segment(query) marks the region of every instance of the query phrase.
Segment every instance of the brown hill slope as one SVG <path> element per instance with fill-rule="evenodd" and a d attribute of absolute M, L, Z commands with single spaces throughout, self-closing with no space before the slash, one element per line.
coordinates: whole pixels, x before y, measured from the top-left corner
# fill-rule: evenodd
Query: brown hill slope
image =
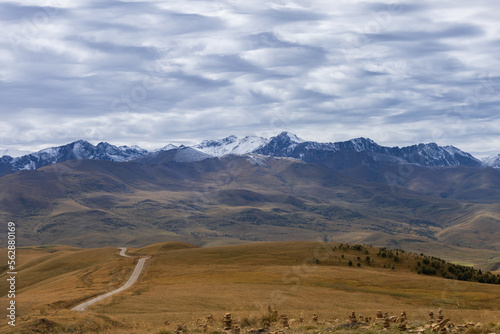
<path fill-rule="evenodd" d="M 352 311 L 373 317 L 379 309 L 397 316 L 404 309 L 412 320 L 423 324 L 430 309 L 444 308 L 446 316 L 457 322 L 500 323 L 500 309 L 498 304 L 500 285 L 465 282 L 417 274 L 417 268 L 425 266 L 424 257 L 396 251 L 382 257 L 383 250 L 377 248 L 324 242 L 285 242 L 281 243 L 259 243 L 220 247 L 202 248 L 180 243 L 161 243 L 130 251 L 131 255 L 150 255 L 146 270 L 135 286 L 81 313 L 67 311 L 79 302 L 120 286 L 130 273 L 136 259 L 119 257 L 118 250 L 109 248 L 84 250 L 66 247 L 33 247 L 19 250 L 19 260 L 23 262 L 19 267 L 18 282 L 27 282 L 19 287 L 16 301 L 19 306 L 18 331 L 34 332 L 45 326 L 51 327 L 52 332 L 137 333 L 159 333 L 166 330 L 173 331 L 178 323 L 186 324 L 191 332 L 201 331 L 196 320 L 212 314 L 215 320 L 210 331 L 220 330 L 222 315 L 230 311 L 234 319 L 247 329 L 258 325 L 269 305 L 292 318 L 303 317 L 307 321 L 304 325 L 292 324 L 294 328 L 319 325 L 310 322 L 312 314 L 318 314 L 323 328 L 345 322 Z M 45 278 L 33 279 L 38 272 L 44 272 Z M 0 329 L 4 333 L 7 325 L 2 323 Z M 1 296 L 0 302 L 4 303 L 7 296 Z M 0 282 L 6 281 L 3 273 Z"/>
<path fill-rule="evenodd" d="M 424 195 L 420 189 L 411 190 L 382 183 L 359 181 L 323 166 L 308 164 L 292 159 L 270 158 L 255 156 L 231 156 L 194 162 L 177 162 L 169 160 L 169 156 L 160 156 L 154 165 L 137 162 L 119 163 L 85 160 L 54 165 L 35 171 L 17 173 L 0 178 L 0 217 L 5 221 L 14 220 L 18 226 L 18 239 L 23 244 L 64 244 L 87 247 L 103 246 L 138 246 L 166 240 L 188 242 L 198 245 L 231 244 L 257 241 L 312 240 L 319 238 L 342 242 L 364 243 L 428 253 L 469 264 L 476 264 L 488 269 L 500 262 L 499 219 L 500 206 L 497 202 L 438 197 L 431 193 Z M 469 177 L 467 187 L 471 188 L 473 181 L 483 179 Z M 415 173 L 416 180 L 425 178 Z"/>

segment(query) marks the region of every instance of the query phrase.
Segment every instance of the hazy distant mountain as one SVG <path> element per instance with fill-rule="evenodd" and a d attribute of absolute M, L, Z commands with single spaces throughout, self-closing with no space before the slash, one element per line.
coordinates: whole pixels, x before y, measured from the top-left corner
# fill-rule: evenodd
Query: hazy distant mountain
<path fill-rule="evenodd" d="M 139 163 L 146 164 L 163 164 L 169 162 L 192 162 L 201 161 L 212 157 L 212 156 L 197 150 L 193 148 L 184 146 L 176 147 L 172 145 L 164 147 L 165 150 L 158 150 L 152 153 L 143 156 L 132 161 Z"/>
<path fill-rule="evenodd" d="M 154 152 L 169 151 L 167 150 L 177 149 L 178 147 L 178 146 L 171 144 L 169 144 L 161 148 L 154 151 Z"/>
<path fill-rule="evenodd" d="M 500 168 L 500 154 L 496 155 L 490 156 L 481 160 L 485 166 L 496 168 Z"/>

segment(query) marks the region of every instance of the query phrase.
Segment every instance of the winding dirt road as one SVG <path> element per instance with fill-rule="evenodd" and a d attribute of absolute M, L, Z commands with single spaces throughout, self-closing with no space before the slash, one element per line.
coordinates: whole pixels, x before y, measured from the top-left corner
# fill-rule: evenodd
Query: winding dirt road
<path fill-rule="evenodd" d="M 123 291 L 127 289 L 135 283 L 140 275 L 143 269 L 145 261 L 150 258 L 148 257 L 144 258 L 140 258 L 132 274 L 129 279 L 124 285 L 117 289 L 109 292 L 105 294 L 101 295 L 81 304 L 80 304 L 75 307 L 70 310 L 72 311 L 83 311 L 89 306 L 96 303 L 101 301 L 115 294 Z M 120 255 L 126 257 L 131 257 L 125 254 L 126 248 L 121 248 Z"/>

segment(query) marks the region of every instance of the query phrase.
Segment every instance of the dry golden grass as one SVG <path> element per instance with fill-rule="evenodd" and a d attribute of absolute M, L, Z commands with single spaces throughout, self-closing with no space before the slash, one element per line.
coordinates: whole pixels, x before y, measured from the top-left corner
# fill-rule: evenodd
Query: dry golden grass
<path fill-rule="evenodd" d="M 83 313 L 66 311 L 79 301 L 120 286 L 128 277 L 136 259 L 119 257 L 116 248 L 82 250 L 62 247 L 48 254 L 46 249 L 34 248 L 21 250 L 19 257 L 28 259 L 19 274 L 18 281 L 25 286 L 18 291 L 19 321 L 20 328 L 31 329 L 47 325 L 42 319 L 53 323 L 54 331 L 59 332 L 146 333 L 172 332 L 178 323 L 184 323 L 192 333 L 199 331 L 197 321 L 212 313 L 215 321 L 210 330 L 220 330 L 222 316 L 229 311 L 236 321 L 256 326 L 270 304 L 291 319 L 305 318 L 306 324 L 291 326 L 306 332 L 347 322 L 347 317 L 352 311 L 374 317 L 378 309 L 396 316 L 406 309 L 409 318 L 417 322 L 425 322 L 429 310 L 445 309 L 446 315 L 456 322 L 476 322 L 500 324 L 500 285 L 479 284 L 418 275 L 413 271 L 416 260 L 412 254 L 401 253 L 399 262 L 376 256 L 378 249 L 367 248 L 368 253 L 351 249 L 328 251 L 325 244 L 314 242 L 285 242 L 281 243 L 260 243 L 220 247 L 201 248 L 181 243 L 162 243 L 131 251 L 131 254 L 152 256 L 138 282 L 132 288 L 91 307 Z M 321 324 L 314 324 L 309 321 L 314 313 L 318 314 Z M 46 278 L 35 280 L 30 275 L 41 275 L 43 270 Z M 8 329 L 4 324 L 0 324 L 2 333 Z M 373 260 L 368 264 L 365 259 L 367 255 Z M 353 268 L 347 264 L 349 260 L 354 262 Z M 339 244 L 328 244 L 329 249 Z M 5 303 L 5 295 L 0 302 Z"/>

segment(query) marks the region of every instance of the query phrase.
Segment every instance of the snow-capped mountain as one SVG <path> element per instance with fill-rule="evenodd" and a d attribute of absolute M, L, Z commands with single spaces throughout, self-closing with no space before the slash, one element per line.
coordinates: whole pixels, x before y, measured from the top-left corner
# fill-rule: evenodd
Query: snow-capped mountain
<path fill-rule="evenodd" d="M 357 152 L 366 151 L 376 151 L 380 146 L 371 140 L 363 138 L 358 138 L 343 142 L 329 143 L 321 143 L 310 141 L 304 141 L 295 135 L 288 132 L 282 132 L 282 133 L 270 139 L 267 145 L 258 148 L 255 152 L 261 154 L 275 156 L 300 158 L 304 157 L 306 151 L 314 150 L 335 152 L 340 151 L 353 151 Z"/>
<path fill-rule="evenodd" d="M 177 146 L 170 144 L 153 152 L 149 152 L 137 146 L 116 146 L 103 142 L 95 146 L 83 139 L 63 146 L 44 149 L 38 152 L 16 157 L 5 155 L 0 158 L 0 176 L 22 170 L 33 170 L 45 166 L 70 160 L 81 159 L 107 160 L 117 162 L 124 162 L 141 158 L 138 162 L 149 163 L 160 161 L 194 162 L 213 157 L 219 157 L 230 154 L 255 154 L 265 156 L 292 158 L 341 170 L 362 165 L 375 165 L 383 163 L 410 164 L 432 167 L 464 166 L 475 167 L 490 166 L 500 168 L 500 155 L 488 158 L 481 161 L 453 146 L 439 146 L 435 143 L 421 144 L 399 148 L 382 146 L 370 139 L 364 138 L 357 138 L 342 142 L 328 143 L 320 143 L 312 141 L 306 141 L 289 132 L 284 132 L 268 139 L 256 136 L 249 136 L 242 138 L 231 136 L 218 140 L 205 140 L 199 144 L 191 147 Z M 163 152 L 171 152 L 167 155 L 158 155 Z"/>
<path fill-rule="evenodd" d="M 412 163 L 424 166 L 462 166 L 481 167 L 482 163 L 471 155 L 452 146 L 441 147 L 434 143 L 415 145 L 401 148 L 397 147 L 387 147 L 379 145 L 369 138 L 358 138 L 343 142 L 329 143 L 320 143 L 302 140 L 296 136 L 287 132 L 283 132 L 277 136 L 271 138 L 267 144 L 258 148 L 253 152 L 266 155 L 297 158 L 307 162 L 324 164 L 330 167 L 342 165 L 349 166 L 349 159 L 357 164 L 361 163 L 378 162 L 405 163 Z"/>
<path fill-rule="evenodd" d="M 213 156 L 192 148 L 190 147 L 186 147 L 181 145 L 176 151 L 175 155 L 173 160 L 177 162 L 191 162 L 200 161 L 204 160 L 208 158 L 212 158 Z"/>
<path fill-rule="evenodd" d="M 156 150 L 144 156 L 134 160 L 134 162 L 141 164 L 149 164 L 154 165 L 163 164 L 171 162 L 195 162 L 204 160 L 210 158 L 214 157 L 195 149 L 191 147 L 187 147 L 183 145 L 177 147 L 173 145 L 171 146 L 167 145 L 169 146 L 163 147 L 167 149 Z"/>
<path fill-rule="evenodd" d="M 137 146 L 132 147 L 124 146 L 117 147 L 108 143 L 100 143 L 96 146 L 84 140 L 80 140 L 66 145 L 44 149 L 40 151 L 19 157 L 14 158 L 9 156 L 3 156 L 0 161 L 1 167 L 0 173 L 4 171 L 8 167 L 11 171 L 32 170 L 64 161 L 85 159 L 104 160 L 119 162 L 128 161 L 145 155 L 149 152 Z"/>
<path fill-rule="evenodd" d="M 323 164 L 333 168 L 341 165 L 347 167 L 351 165 L 349 160 L 353 159 L 355 164 L 372 162 L 409 163 L 425 166 L 462 166 L 481 167 L 482 163 L 471 155 L 452 146 L 439 146 L 434 143 L 413 145 L 401 148 L 397 147 L 387 147 L 379 145 L 369 138 L 357 138 L 342 142 L 328 143 L 320 143 L 312 141 L 306 141 L 289 132 L 283 132 L 278 135 L 269 139 L 255 136 L 248 136 L 241 139 L 233 135 L 219 140 L 206 140 L 192 148 L 210 155 L 219 157 L 229 154 L 242 154 L 255 153 L 268 156 L 297 158 L 306 162 Z"/>
<path fill-rule="evenodd" d="M 470 154 L 462 151 L 454 146 L 439 146 L 435 143 L 430 143 L 428 144 L 421 144 L 405 147 L 400 149 L 397 147 L 391 149 L 393 154 L 397 154 L 399 150 L 402 154 L 402 158 L 409 162 L 425 166 L 458 166 L 481 167 L 482 165 L 481 161 L 477 159 Z"/>
<path fill-rule="evenodd" d="M 482 161 L 485 166 L 496 168 L 500 168 L 500 154 L 496 155 L 495 155 L 484 158 Z"/>
<path fill-rule="evenodd" d="M 258 148 L 268 143 L 269 140 L 265 138 L 256 136 L 247 136 L 241 139 L 233 135 L 219 140 L 205 140 L 201 143 L 193 146 L 193 148 L 204 153 L 209 155 L 218 157 L 223 156 L 229 154 L 245 154 L 253 152 Z"/>
<path fill-rule="evenodd" d="M 178 146 L 171 144 L 169 144 L 159 149 L 157 149 L 153 152 L 169 151 L 167 150 L 177 149 L 178 147 Z"/>
<path fill-rule="evenodd" d="M 94 155 L 92 159 L 102 160 L 106 160 L 120 162 L 128 161 L 148 154 L 148 151 L 139 147 L 135 145 L 130 147 L 128 146 L 121 146 L 117 147 L 106 142 L 100 143 L 95 147 Z"/>

